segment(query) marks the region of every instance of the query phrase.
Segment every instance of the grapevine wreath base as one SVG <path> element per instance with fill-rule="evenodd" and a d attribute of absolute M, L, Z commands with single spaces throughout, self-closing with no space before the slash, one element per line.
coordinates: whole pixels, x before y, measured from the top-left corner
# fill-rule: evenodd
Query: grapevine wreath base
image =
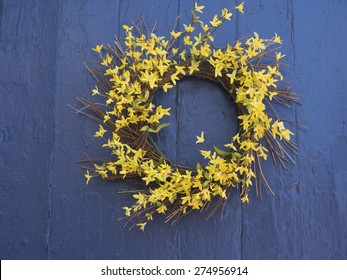
<path fill-rule="evenodd" d="M 103 138 L 105 142 L 102 147 L 110 150 L 114 160 L 100 162 L 89 159 L 91 166 L 86 168 L 87 185 L 91 178 L 98 176 L 107 180 L 141 178 L 144 186 L 142 190 L 133 194 L 134 204 L 123 208 L 126 216 L 133 224 L 129 227 L 138 226 L 142 231 L 155 213 L 167 215 L 166 220 L 176 221 L 192 211 L 205 209 L 214 200 L 211 216 L 219 206 L 223 205 L 232 191 L 240 190 L 242 202 L 249 202 L 249 189 L 255 181 L 257 194 L 262 194 L 259 185 L 262 181 L 271 190 L 262 172 L 261 161 L 267 159 L 270 153 L 275 162 L 285 163 L 292 160 L 288 152 L 296 152 L 298 146 L 289 140 L 292 132 L 286 128 L 282 119 L 274 112 L 273 104 L 278 103 L 289 107 L 288 102 L 298 102 L 297 97 L 287 87 L 279 70 L 282 54 L 277 51 L 282 43 L 278 34 L 270 39 L 261 39 L 256 32 L 252 36 L 227 45 L 222 48 L 213 48 L 214 32 L 227 20 L 231 20 L 232 12 L 225 8 L 208 23 L 204 23 L 201 18 L 204 6 L 195 5 L 190 24 L 183 24 L 182 30 L 173 30 L 169 39 L 158 36 L 152 31 L 144 31 L 143 23 L 131 26 L 122 25 L 126 35 L 122 44 L 117 38 L 114 47 L 98 45 L 93 49 L 99 56 L 103 69 L 86 67 L 96 80 L 97 84 L 92 94 L 104 97 L 104 104 L 95 103 L 79 98 L 84 106 L 76 110 L 91 117 L 99 122 L 99 129 L 94 136 Z M 163 117 L 170 114 L 170 109 L 153 104 L 153 97 L 163 91 L 167 94 L 183 77 L 191 76 L 212 81 L 222 86 L 234 101 L 238 109 L 239 131 L 222 149 L 216 148 L 212 151 L 204 148 L 204 131 L 197 138 L 196 144 L 201 145 L 200 152 L 207 161 L 205 167 L 198 163 L 196 167 L 185 167 L 171 161 L 165 157 L 151 137 L 170 124 L 161 122 Z M 243 3 L 234 9 L 243 13 Z"/>

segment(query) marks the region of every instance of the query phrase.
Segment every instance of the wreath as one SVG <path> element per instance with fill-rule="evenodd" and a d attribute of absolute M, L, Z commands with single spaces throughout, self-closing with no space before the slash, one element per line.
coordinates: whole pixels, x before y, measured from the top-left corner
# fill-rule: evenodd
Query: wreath
<path fill-rule="evenodd" d="M 277 51 L 282 43 L 277 33 L 272 39 L 263 39 L 256 33 L 251 36 L 220 48 L 213 48 L 214 32 L 226 21 L 232 19 L 232 12 L 225 8 L 208 23 L 204 23 L 201 18 L 204 7 L 195 3 L 190 24 L 183 24 L 182 30 L 172 30 L 169 39 L 158 36 L 152 31 L 144 31 L 143 24 L 123 25 L 125 36 L 122 44 L 117 38 L 114 47 L 99 45 L 92 49 L 99 55 L 101 67 L 87 68 L 96 80 L 97 84 L 91 93 L 105 98 L 102 104 L 79 98 L 84 106 L 76 110 L 91 117 L 99 122 L 99 129 L 94 136 L 105 139 L 102 147 L 110 150 L 114 159 L 98 162 L 88 158 L 91 166 L 86 167 L 86 184 L 95 176 L 108 180 L 140 178 L 144 186 L 143 190 L 132 193 L 134 204 L 123 208 L 128 221 L 132 221 L 131 227 L 138 226 L 142 231 L 155 213 L 166 214 L 166 221 L 175 221 L 194 210 L 202 210 L 212 203 L 214 205 L 211 215 L 226 201 L 232 191 L 240 190 L 241 201 L 248 204 L 250 188 L 255 181 L 257 194 L 261 193 L 259 185 L 263 181 L 272 193 L 262 171 L 261 162 L 271 154 L 274 162 L 284 163 L 292 160 L 288 152 L 298 150 L 297 145 L 290 141 L 291 131 L 285 127 L 284 122 L 274 111 L 273 103 L 278 103 L 288 106 L 290 102 L 298 102 L 297 97 L 286 85 L 280 72 L 280 60 L 284 55 Z M 170 109 L 153 103 L 153 97 L 163 91 L 167 94 L 183 78 L 188 76 L 207 79 L 222 86 L 234 101 L 238 109 L 239 131 L 222 149 L 216 147 L 211 151 L 204 147 L 204 132 L 197 136 L 196 144 L 201 145 L 200 153 L 206 160 L 207 164 L 203 166 L 198 163 L 196 167 L 186 167 L 167 159 L 152 137 L 170 124 L 162 122 L 162 117 L 170 115 Z M 243 14 L 243 3 L 234 8 Z"/>

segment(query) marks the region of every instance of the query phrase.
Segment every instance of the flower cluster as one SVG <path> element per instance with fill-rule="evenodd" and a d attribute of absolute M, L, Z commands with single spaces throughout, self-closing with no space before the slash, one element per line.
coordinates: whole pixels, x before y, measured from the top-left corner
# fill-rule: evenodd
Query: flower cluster
<path fill-rule="evenodd" d="M 182 30 L 172 30 L 169 40 L 150 32 L 146 36 L 138 26 L 123 26 L 125 37 L 123 45 L 117 42 L 114 48 L 99 45 L 92 49 L 100 55 L 100 63 L 104 68 L 103 73 L 91 70 L 93 74 L 100 73 L 100 81 L 107 81 L 95 87 L 92 94 L 105 97 L 105 105 L 102 109 L 94 108 L 94 112 L 101 116 L 99 129 L 94 136 L 106 139 L 103 147 L 110 150 L 115 159 L 111 161 L 106 161 L 99 165 L 95 164 L 86 172 L 87 184 L 93 176 L 100 176 L 104 179 L 123 179 L 140 177 L 146 187 L 134 195 L 135 203 L 131 206 L 123 208 L 127 217 L 136 217 L 136 225 L 142 230 L 155 213 L 168 214 L 167 219 L 177 219 L 193 210 L 201 210 L 216 197 L 219 205 L 226 200 L 231 190 L 240 187 L 242 202 L 249 202 L 248 194 L 256 176 L 256 166 L 260 166 L 261 159 L 266 160 L 269 150 L 282 161 L 287 155 L 279 141 L 283 142 L 290 147 L 295 147 L 290 138 L 292 132 L 285 127 L 283 122 L 278 116 L 270 117 L 266 110 L 266 105 L 274 101 L 295 100 L 292 93 L 286 89 L 280 89 L 277 85 L 283 78 L 279 70 L 279 61 L 284 55 L 275 52 L 282 42 L 278 34 L 270 39 L 262 39 L 256 32 L 250 37 L 217 49 L 213 47 L 214 32 L 223 22 L 232 18 L 232 11 L 224 9 L 209 22 L 204 23 L 201 18 L 204 6 L 195 5 L 190 24 L 183 24 Z M 226 144 L 223 150 L 216 147 L 213 151 L 201 148 L 200 152 L 207 161 L 205 167 L 198 163 L 195 168 L 183 167 L 165 158 L 150 137 L 170 124 L 161 122 L 163 117 L 170 114 L 170 108 L 155 105 L 152 101 L 155 94 L 160 90 L 170 94 L 169 90 L 185 76 L 193 76 L 210 80 L 222 85 L 238 106 L 240 127 L 239 132 Z M 197 138 L 197 144 L 201 145 L 205 141 L 203 132 Z M 243 3 L 234 9 L 243 13 Z M 271 59 L 271 63 L 264 62 L 264 58 Z"/>

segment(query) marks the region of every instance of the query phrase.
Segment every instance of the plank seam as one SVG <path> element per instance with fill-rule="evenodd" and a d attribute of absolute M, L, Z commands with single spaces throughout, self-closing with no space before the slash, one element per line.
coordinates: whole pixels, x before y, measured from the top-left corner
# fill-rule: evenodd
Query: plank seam
<path fill-rule="evenodd" d="M 51 235 L 52 213 L 52 196 L 53 192 L 54 170 L 55 149 L 56 145 L 56 112 L 57 108 L 55 100 L 56 100 L 57 84 L 57 75 L 58 53 L 58 34 L 60 22 L 61 5 L 59 0 L 57 3 L 57 10 L 54 25 L 55 23 L 55 28 L 54 49 L 55 57 L 52 74 L 53 75 L 52 96 L 53 101 L 52 116 L 53 120 L 52 129 L 53 130 L 51 150 L 49 156 L 49 169 L 48 204 L 48 215 L 47 230 L 46 239 L 47 255 L 47 259 L 51 259 Z"/>
<path fill-rule="evenodd" d="M 242 205 L 240 205 L 240 216 L 241 221 L 240 230 L 240 250 L 239 255 L 241 260 L 245 259 L 244 258 L 243 246 L 244 232 L 244 214 Z M 240 28 L 239 13 L 236 13 L 235 24 L 235 38 L 239 38 L 240 36 Z M 237 1 L 236 4 L 239 5 L 241 1 Z"/>
<path fill-rule="evenodd" d="M 175 111 L 176 125 L 176 139 L 175 160 L 177 161 L 178 154 L 179 140 L 178 142 L 179 136 L 179 130 L 178 105 L 178 99 L 179 85 L 177 84 L 176 92 L 175 105 L 176 113 Z M 176 240 L 177 248 L 176 247 L 177 253 L 177 259 L 180 259 L 180 246 L 179 229 L 179 225 L 177 224 L 176 236 Z M 177 24 L 179 30 L 180 28 L 180 18 L 181 4 L 180 0 L 178 0 L 177 15 Z"/>

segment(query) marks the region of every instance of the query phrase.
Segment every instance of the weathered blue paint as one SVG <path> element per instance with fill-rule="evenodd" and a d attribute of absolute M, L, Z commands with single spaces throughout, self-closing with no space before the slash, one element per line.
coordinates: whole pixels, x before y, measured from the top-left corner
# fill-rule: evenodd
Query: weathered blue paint
<path fill-rule="evenodd" d="M 300 146 L 300 156 L 295 158 L 297 163 L 283 170 L 269 162 L 264 165 L 264 171 L 277 196 L 265 195 L 260 199 L 252 192 L 250 205 L 241 205 L 236 191 L 223 211 L 223 219 L 219 214 L 206 222 L 207 213 L 193 214 L 174 225 L 164 224 L 161 217 L 149 225 L 144 233 L 134 230 L 129 232 L 117 218 L 123 215 L 122 206 L 131 203 L 131 198 L 118 194 L 119 189 L 137 187 L 125 182 L 107 183 L 96 180 L 87 187 L 80 166 L 75 162 L 82 158 L 84 152 L 96 157 L 102 152 L 92 134 L 97 125 L 86 118 L 76 115 L 66 104 L 75 104 L 74 96 L 89 97 L 93 84 L 82 62 L 92 59 L 91 48 L 101 42 L 112 43 L 114 34 L 120 35 L 122 25 L 142 14 L 150 27 L 158 20 L 157 32 L 167 36 L 179 14 L 181 24 L 187 17 L 195 1 L 169 0 L 70 1 L 66 0 L 47 1 L 1 0 L 0 5 L 0 117 L 0 259 L 347 259 L 347 125 L 347 71 L 344 63 L 347 59 L 345 50 L 347 23 L 347 2 L 340 0 L 315 0 L 297 1 L 253 0 L 246 4 L 246 15 L 235 15 L 235 20 L 223 27 L 216 42 L 219 46 L 256 31 L 263 37 L 270 37 L 276 32 L 282 36 L 288 67 L 283 71 L 294 90 L 302 95 L 303 105 L 288 109 L 277 107 L 284 117 L 309 126 L 307 131 L 292 125 L 296 139 Z M 237 126 L 234 105 L 219 87 L 203 80 L 185 79 L 169 93 L 159 95 L 157 101 L 172 108 L 169 127 L 161 135 L 161 145 L 168 156 L 179 162 L 192 165 L 201 160 L 194 142 L 195 136 L 204 130 L 209 145 L 221 145 L 234 133 Z M 198 1 L 206 6 L 204 17 L 209 18 L 223 7 L 233 7 L 233 1 Z"/>

